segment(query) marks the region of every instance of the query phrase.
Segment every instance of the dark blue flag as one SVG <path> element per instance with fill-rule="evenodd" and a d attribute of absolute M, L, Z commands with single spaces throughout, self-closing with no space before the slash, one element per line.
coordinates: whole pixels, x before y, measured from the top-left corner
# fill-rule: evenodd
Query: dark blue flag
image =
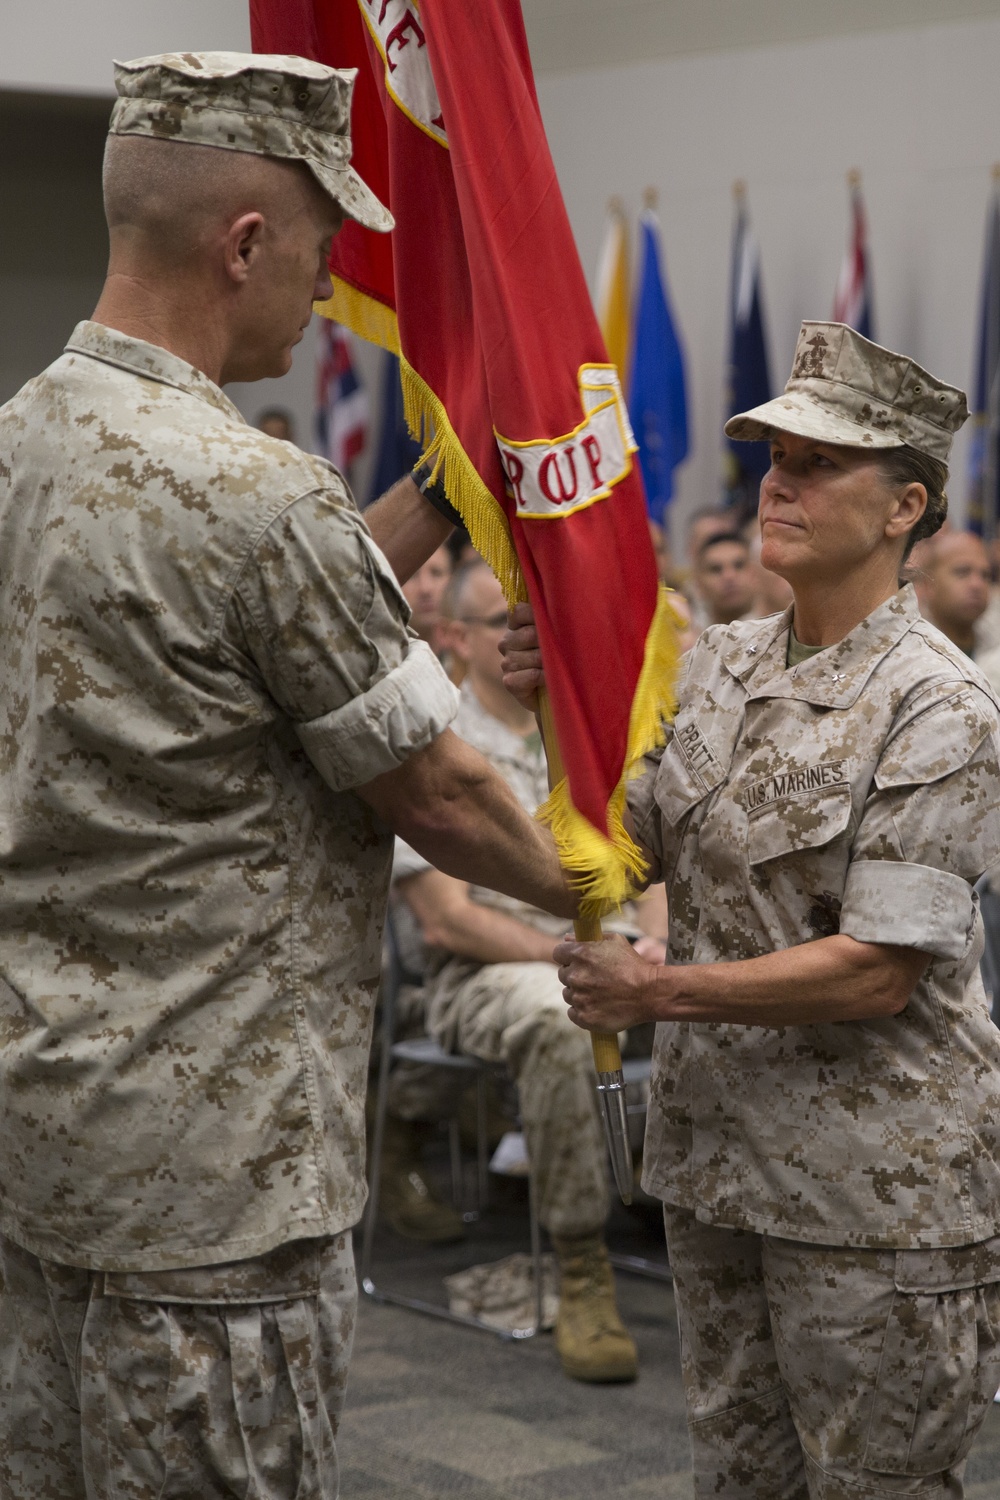
<path fill-rule="evenodd" d="M 639 451 L 649 515 L 661 525 L 673 493 L 673 473 L 688 454 L 688 424 L 683 351 L 672 318 L 660 254 L 658 221 L 648 208 L 641 218 L 640 284 L 635 309 L 628 407 Z"/>
<path fill-rule="evenodd" d="M 997 536 L 1000 511 L 1000 188 L 995 181 L 987 222 L 976 371 L 973 388 L 967 517 L 967 525 L 989 542 Z"/>
<path fill-rule="evenodd" d="M 728 373 L 725 409 L 726 417 L 751 409 L 771 399 L 771 387 L 764 326 L 758 246 L 750 225 L 744 192 L 738 190 L 730 292 L 730 323 Z M 760 482 L 771 464 L 767 443 L 727 439 L 725 503 L 736 510 L 741 520 L 756 514 Z"/>
<path fill-rule="evenodd" d="M 372 476 L 370 491 L 366 503 L 372 503 L 412 470 L 421 457 L 422 447 L 410 437 L 405 420 L 398 357 L 387 353 L 384 358 L 382 417 L 378 453 Z"/>

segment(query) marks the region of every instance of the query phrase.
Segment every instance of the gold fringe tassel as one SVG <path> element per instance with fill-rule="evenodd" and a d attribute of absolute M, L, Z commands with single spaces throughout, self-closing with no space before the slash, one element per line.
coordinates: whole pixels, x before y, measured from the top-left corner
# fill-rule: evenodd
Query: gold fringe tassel
<path fill-rule="evenodd" d="M 563 865 L 581 894 L 581 915 L 599 918 L 637 893 L 647 869 L 640 850 L 624 825 L 627 783 L 641 773 L 643 757 L 666 741 L 666 726 L 676 713 L 676 686 L 681 654 L 678 641 L 680 621 L 671 604 L 668 591 L 661 587 L 645 648 L 643 664 L 631 709 L 625 766 L 607 806 L 608 837 L 580 813 L 571 802 L 567 778 L 561 778 L 535 816 L 550 828 Z"/>
<path fill-rule="evenodd" d="M 325 302 L 313 304 L 316 312 L 349 328 L 357 334 L 399 356 L 406 424 L 413 438 L 424 447 L 423 461 L 431 465 L 436 478 L 442 473 L 446 494 L 459 512 L 476 550 L 484 557 L 501 584 L 509 607 L 526 598 L 525 585 L 504 512 L 482 480 L 456 435 L 441 401 L 402 354 L 395 311 L 334 276 L 334 295 Z"/>
<path fill-rule="evenodd" d="M 581 914 L 597 918 L 635 895 L 646 871 L 641 851 L 623 825 L 627 784 L 641 769 L 642 758 L 665 741 L 665 727 L 676 711 L 675 689 L 680 658 L 678 635 L 681 622 L 670 604 L 668 592 L 661 587 L 631 708 L 625 767 L 607 807 L 608 838 L 572 805 L 567 778 L 561 777 L 536 816 L 551 829 L 561 860 L 581 892 Z M 482 480 L 457 437 L 442 402 L 401 353 L 396 312 L 334 276 L 334 296 L 326 302 L 314 304 L 316 311 L 399 356 L 406 423 L 414 439 L 424 447 L 424 462 L 431 464 L 436 478 L 442 472 L 446 493 L 460 514 L 476 550 L 484 557 L 500 583 L 509 607 L 528 597 L 504 511 Z"/>
<path fill-rule="evenodd" d="M 508 607 L 527 598 L 525 586 L 505 513 L 472 464 L 452 426 L 442 402 L 402 354 L 400 361 L 405 416 L 409 430 L 424 450 L 423 461 L 431 466 L 435 479 L 441 474 L 447 496 L 459 512 L 475 548 L 486 561 L 501 584 Z"/>
<path fill-rule="evenodd" d="M 332 321 L 338 322 L 358 335 L 398 356 L 400 349 L 397 317 L 394 309 L 360 291 L 349 283 L 336 276 L 332 276 L 334 293 L 327 301 L 314 303 L 314 311 Z"/>

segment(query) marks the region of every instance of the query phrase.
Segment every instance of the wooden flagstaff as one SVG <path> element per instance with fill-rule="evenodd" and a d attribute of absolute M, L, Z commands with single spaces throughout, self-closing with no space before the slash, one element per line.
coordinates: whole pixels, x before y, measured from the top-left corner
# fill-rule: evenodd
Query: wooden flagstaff
<path fill-rule="evenodd" d="M 591 1032 L 591 1038 L 598 1092 L 608 1147 L 617 1187 L 623 1203 L 627 1206 L 632 1203 L 633 1171 L 622 1061 L 617 1032 Z M 549 696 L 543 687 L 538 693 L 539 713 L 551 787 L 565 778 L 565 769 L 558 742 Z M 603 935 L 600 918 L 580 918 L 573 923 L 578 941 L 600 941 Z"/>

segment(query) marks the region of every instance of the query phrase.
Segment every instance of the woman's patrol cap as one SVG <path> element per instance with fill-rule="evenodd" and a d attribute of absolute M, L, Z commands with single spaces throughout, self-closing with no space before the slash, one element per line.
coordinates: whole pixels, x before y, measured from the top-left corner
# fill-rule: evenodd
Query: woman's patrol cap
<path fill-rule="evenodd" d="M 341 206 L 346 215 L 370 229 L 385 233 L 393 228 L 393 217 L 351 166 L 350 109 L 356 69 L 339 70 L 296 56 L 215 52 L 155 55 L 114 65 L 118 99 L 112 111 L 110 133 L 177 141 L 303 162 L 330 197 Z"/>
<path fill-rule="evenodd" d="M 947 464 L 953 436 L 968 417 L 967 399 L 963 391 L 942 383 L 911 360 L 875 344 L 843 323 L 803 322 L 799 335 L 791 376 L 781 396 L 726 421 L 725 435 L 738 440 L 770 440 L 778 430 L 836 445 L 880 449 L 907 445 Z"/>

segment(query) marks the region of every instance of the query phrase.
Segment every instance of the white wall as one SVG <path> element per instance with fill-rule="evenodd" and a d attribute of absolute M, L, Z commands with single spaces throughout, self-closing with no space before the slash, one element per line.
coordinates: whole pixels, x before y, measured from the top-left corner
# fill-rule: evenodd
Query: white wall
<path fill-rule="evenodd" d="M 0 47 L 0 89 L 34 90 L 114 94 L 112 59 L 127 59 L 175 50 L 250 50 L 248 0 L 33 0 L 0 0 L 2 40 Z"/>
<path fill-rule="evenodd" d="M 693 422 L 693 455 L 680 473 L 678 512 L 717 501 L 733 180 L 744 177 L 759 239 L 775 382 L 787 377 L 800 320 L 828 316 L 847 229 L 846 170 L 861 168 L 869 216 L 879 340 L 925 364 L 934 374 L 968 388 L 972 375 L 982 243 L 991 166 L 1000 156 L 1000 20 L 984 21 L 715 53 L 539 78 L 539 94 L 555 161 L 585 267 L 596 269 L 605 203 L 617 193 L 637 212 L 645 185 L 657 187 L 673 303 L 686 346 Z M 964 441 L 959 440 L 954 464 L 953 502 L 964 502 Z"/>
<path fill-rule="evenodd" d="M 801 318 L 828 315 L 848 222 L 844 173 L 854 165 L 863 170 L 873 252 L 878 336 L 965 387 L 971 379 L 984 218 L 992 163 L 1000 157 L 1000 18 L 775 44 L 538 76 L 542 108 L 584 265 L 595 270 L 606 199 L 620 193 L 635 212 L 647 183 L 659 190 L 669 279 L 687 351 L 692 401 L 693 454 L 680 476 L 679 512 L 717 500 L 732 181 L 744 177 L 761 246 L 774 379 L 784 380 Z M 0 187 L 18 230 L 0 245 L 0 399 L 56 352 L 68 327 L 93 304 L 103 254 L 96 144 L 62 159 L 57 140 L 39 155 L 11 149 L 6 130 L 0 144 Z M 108 94 L 111 59 L 178 47 L 248 47 L 247 0 L 47 0 L 32 6 L 4 0 L 0 87 Z M 234 392 L 250 415 L 273 400 L 291 406 L 308 441 L 313 381 L 309 346 L 303 346 L 284 387 Z M 529 29 L 544 41 L 541 22 L 598 10 L 593 0 L 526 0 Z M 767 0 L 773 36 L 783 3 L 789 15 L 803 0 Z M 964 447 L 959 440 L 953 500 L 964 499 Z M 632 23 L 650 1 L 628 0 Z M 46 198 L 44 225 L 31 206 Z M 550 45 L 542 61 L 559 57 Z"/>

